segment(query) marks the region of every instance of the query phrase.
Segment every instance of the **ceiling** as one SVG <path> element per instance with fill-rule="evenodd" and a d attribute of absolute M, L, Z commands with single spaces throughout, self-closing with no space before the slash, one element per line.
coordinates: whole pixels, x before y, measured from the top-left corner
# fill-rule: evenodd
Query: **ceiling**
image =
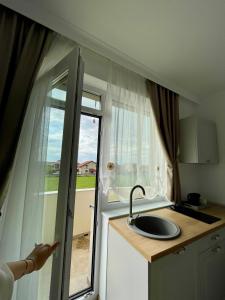
<path fill-rule="evenodd" d="M 171 83 L 171 86 L 176 86 L 202 100 L 207 96 L 225 89 L 225 0 L 219 0 L 105 0 L 29 0 L 30 5 L 34 3 L 43 9 L 49 16 L 53 15 L 63 22 L 98 41 L 129 58 L 159 78 Z"/>

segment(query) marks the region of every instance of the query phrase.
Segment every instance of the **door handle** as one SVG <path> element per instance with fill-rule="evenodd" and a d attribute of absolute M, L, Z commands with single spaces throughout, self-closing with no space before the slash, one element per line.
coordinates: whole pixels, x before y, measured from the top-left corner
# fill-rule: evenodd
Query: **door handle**
<path fill-rule="evenodd" d="M 222 248 L 219 246 L 211 250 L 215 253 L 217 253 L 221 252 Z"/>
<path fill-rule="evenodd" d="M 94 210 L 95 206 L 91 204 L 90 206 L 89 204 L 89 208 L 93 208 Z"/>
<path fill-rule="evenodd" d="M 174 253 L 177 255 L 180 255 L 184 253 L 186 250 L 186 249 L 187 248 L 183 247 Z"/>
<path fill-rule="evenodd" d="M 218 234 L 215 235 L 210 238 L 213 240 L 219 240 L 220 239 L 220 235 Z"/>

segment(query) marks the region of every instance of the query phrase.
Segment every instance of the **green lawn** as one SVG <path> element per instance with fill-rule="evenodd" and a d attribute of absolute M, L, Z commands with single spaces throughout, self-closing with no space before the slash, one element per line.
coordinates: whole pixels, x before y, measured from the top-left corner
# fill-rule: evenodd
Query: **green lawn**
<path fill-rule="evenodd" d="M 78 176 L 77 179 L 76 189 L 94 188 L 95 186 L 95 176 Z M 45 191 L 57 191 L 58 189 L 59 176 L 46 176 L 45 181 Z"/>

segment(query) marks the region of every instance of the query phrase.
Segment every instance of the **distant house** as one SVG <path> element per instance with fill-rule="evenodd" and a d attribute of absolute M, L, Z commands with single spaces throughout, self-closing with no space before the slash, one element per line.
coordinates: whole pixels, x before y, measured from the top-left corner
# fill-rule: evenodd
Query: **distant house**
<path fill-rule="evenodd" d="M 80 175 L 96 175 L 96 162 L 92 161 L 86 161 L 82 163 L 78 163 L 77 166 L 77 174 Z"/>
<path fill-rule="evenodd" d="M 57 171 L 61 170 L 60 169 L 61 160 L 57 160 L 54 165 L 54 169 Z"/>
<path fill-rule="evenodd" d="M 47 173 L 50 175 L 59 175 L 61 161 L 59 160 L 55 161 L 57 162 L 47 162 Z"/>

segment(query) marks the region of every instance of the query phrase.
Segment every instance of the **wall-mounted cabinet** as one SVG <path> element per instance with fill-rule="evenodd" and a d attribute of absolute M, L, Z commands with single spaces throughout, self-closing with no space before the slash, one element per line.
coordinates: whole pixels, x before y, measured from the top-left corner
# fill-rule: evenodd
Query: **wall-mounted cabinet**
<path fill-rule="evenodd" d="M 218 151 L 217 140 L 216 125 L 214 122 L 193 116 L 186 118 L 180 120 L 180 148 L 179 161 L 182 163 L 199 163 L 203 164 L 218 163 Z"/>

